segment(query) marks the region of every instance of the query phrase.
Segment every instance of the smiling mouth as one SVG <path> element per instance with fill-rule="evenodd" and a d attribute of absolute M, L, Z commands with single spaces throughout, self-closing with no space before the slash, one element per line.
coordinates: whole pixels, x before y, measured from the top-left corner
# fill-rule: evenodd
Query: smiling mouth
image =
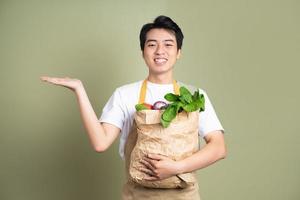
<path fill-rule="evenodd" d="M 167 62 L 169 60 L 165 58 L 155 58 L 154 61 L 156 64 L 163 64 Z"/>

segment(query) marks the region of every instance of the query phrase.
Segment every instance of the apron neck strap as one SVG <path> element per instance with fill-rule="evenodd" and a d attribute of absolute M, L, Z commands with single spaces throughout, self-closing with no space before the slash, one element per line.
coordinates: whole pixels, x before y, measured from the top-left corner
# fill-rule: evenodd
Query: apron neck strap
<path fill-rule="evenodd" d="M 142 86 L 140 92 L 139 100 L 139 104 L 145 103 L 145 100 L 147 88 L 147 79 L 145 79 L 142 84 Z M 174 93 L 177 95 L 179 95 L 179 86 L 176 80 L 173 80 L 173 85 Z"/>

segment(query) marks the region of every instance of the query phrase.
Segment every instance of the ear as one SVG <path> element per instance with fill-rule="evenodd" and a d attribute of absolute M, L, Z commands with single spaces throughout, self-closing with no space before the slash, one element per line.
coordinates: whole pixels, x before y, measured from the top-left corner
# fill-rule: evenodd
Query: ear
<path fill-rule="evenodd" d="M 178 49 L 176 58 L 179 59 L 181 55 L 181 49 Z"/>

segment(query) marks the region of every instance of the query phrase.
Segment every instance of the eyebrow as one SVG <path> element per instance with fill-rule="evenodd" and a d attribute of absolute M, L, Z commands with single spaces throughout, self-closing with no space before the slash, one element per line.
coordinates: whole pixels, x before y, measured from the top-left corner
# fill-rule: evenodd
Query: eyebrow
<path fill-rule="evenodd" d="M 147 42 L 145 43 L 152 42 L 156 42 L 158 41 L 154 39 L 150 39 L 145 41 Z M 163 40 L 163 42 L 176 42 L 172 39 L 165 39 L 167 40 Z"/>

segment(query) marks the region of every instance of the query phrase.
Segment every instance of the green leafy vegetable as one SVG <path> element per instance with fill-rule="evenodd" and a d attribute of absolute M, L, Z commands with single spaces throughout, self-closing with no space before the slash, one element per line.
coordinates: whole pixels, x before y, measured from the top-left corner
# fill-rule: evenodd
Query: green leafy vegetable
<path fill-rule="evenodd" d="M 182 102 L 191 103 L 193 101 L 192 96 L 192 94 L 184 87 L 180 87 L 180 98 Z"/>
<path fill-rule="evenodd" d="M 192 112 L 197 110 L 198 108 L 197 104 L 195 103 L 197 102 L 192 102 L 189 104 L 187 104 L 183 106 L 183 109 L 187 112 Z"/>
<path fill-rule="evenodd" d="M 171 105 L 167 107 L 166 111 L 164 111 L 164 113 L 162 115 L 162 119 L 167 122 L 171 122 L 176 116 L 177 112 L 177 106 L 175 105 Z"/>
<path fill-rule="evenodd" d="M 180 95 L 176 95 L 171 93 L 169 93 L 164 96 L 167 101 L 172 102 L 166 109 L 163 113 L 161 117 L 161 123 L 164 128 L 168 127 L 173 119 L 176 117 L 177 113 L 182 112 L 180 111 L 193 112 L 199 110 L 199 112 L 206 110 L 204 106 L 205 104 L 204 94 L 199 95 L 199 91 L 195 91 L 193 95 L 192 95 L 188 89 L 183 86 L 181 87 L 180 88 Z"/>
<path fill-rule="evenodd" d="M 169 93 L 165 95 L 164 98 L 170 102 L 175 102 L 179 99 L 179 95 L 176 95 L 172 93 Z"/>
<path fill-rule="evenodd" d="M 163 127 L 168 127 L 170 123 L 171 122 L 166 121 L 161 118 L 161 123 Z"/>
<path fill-rule="evenodd" d="M 152 108 L 147 104 L 142 104 L 144 103 L 140 104 L 137 104 L 135 105 L 136 111 L 147 110 Z"/>

